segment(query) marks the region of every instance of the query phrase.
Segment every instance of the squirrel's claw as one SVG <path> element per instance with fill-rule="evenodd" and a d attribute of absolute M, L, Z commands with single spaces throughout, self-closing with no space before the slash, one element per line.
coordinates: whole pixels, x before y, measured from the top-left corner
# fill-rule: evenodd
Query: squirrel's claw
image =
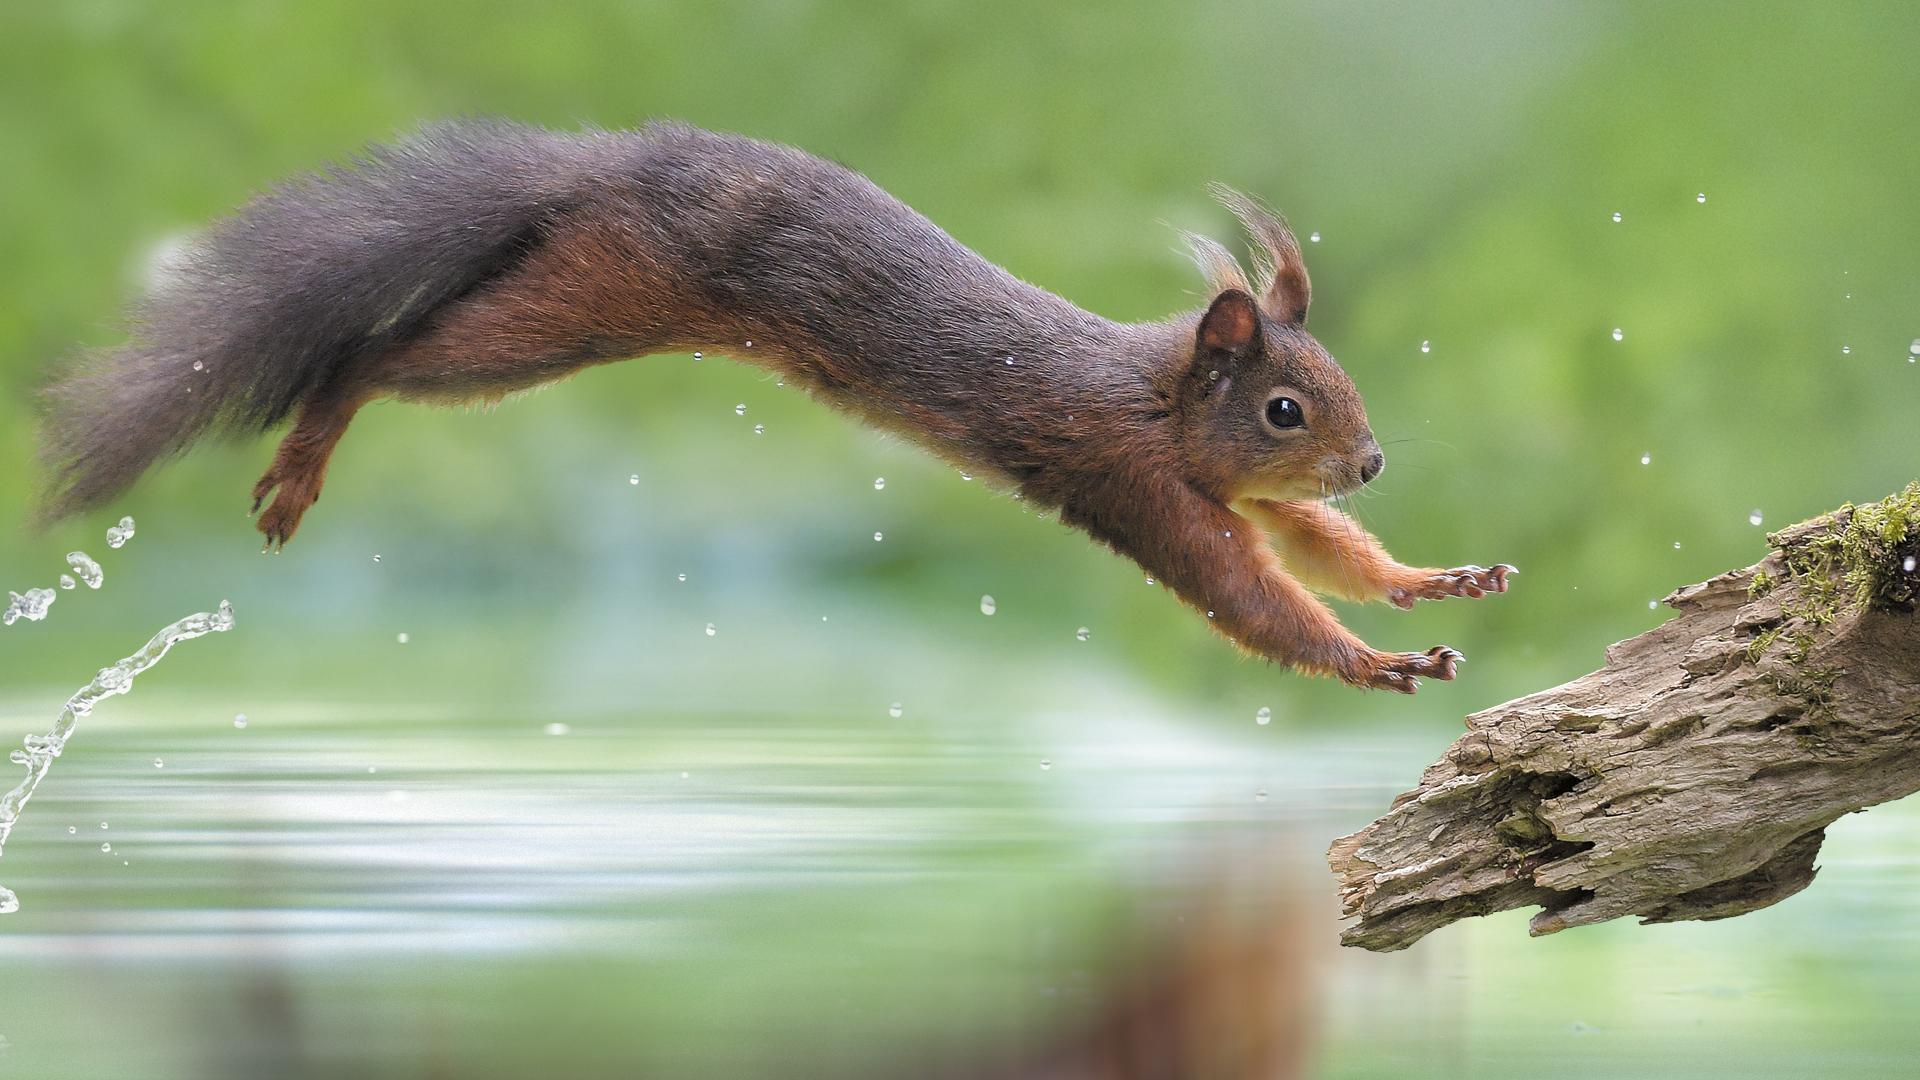
<path fill-rule="evenodd" d="M 1490 592 L 1502 593 L 1508 590 L 1508 576 L 1519 572 L 1509 564 L 1498 564 L 1490 569 L 1475 565 L 1434 572 L 1424 579 L 1409 587 L 1398 587 L 1388 590 L 1389 601 L 1403 609 L 1411 608 L 1418 599 L 1438 599 L 1448 596 L 1482 597 Z"/>

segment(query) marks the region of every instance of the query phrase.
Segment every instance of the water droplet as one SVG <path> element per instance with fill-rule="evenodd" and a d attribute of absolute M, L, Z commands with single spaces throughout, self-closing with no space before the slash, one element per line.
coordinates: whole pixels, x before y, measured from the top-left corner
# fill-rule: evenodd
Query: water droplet
<path fill-rule="evenodd" d="M 640 481 L 639 474 L 632 474 L 629 479 L 630 485 L 635 485 L 637 486 Z"/>
<path fill-rule="evenodd" d="M 1090 640 L 1090 629 L 1084 626 L 1077 629 L 1076 636 L 1078 640 L 1084 642 Z"/>
<path fill-rule="evenodd" d="M 377 766 L 367 766 L 367 774 L 375 774 L 377 771 Z"/>
<path fill-rule="evenodd" d="M 1213 618 L 1215 615 L 1215 611 L 1210 610 L 1205 613 L 1208 618 Z"/>
<path fill-rule="evenodd" d="M 963 471 L 959 473 L 963 481 L 969 481 L 972 479 L 971 475 Z M 1916 345 L 1920 345 L 1920 342 L 1916 342 Z"/>
<path fill-rule="evenodd" d="M 681 774 L 681 778 L 685 779 L 690 777 L 690 773 L 684 770 Z"/>
<path fill-rule="evenodd" d="M 1318 243 L 1321 239 L 1321 234 L 1317 232 L 1310 233 L 1310 242 Z"/>
<path fill-rule="evenodd" d="M 102 842 L 101 849 L 103 853 L 111 852 L 111 844 L 106 842 Z"/>
<path fill-rule="evenodd" d="M 1850 354 L 1850 347 L 1844 346 L 1842 350 L 1843 354 Z"/>
<path fill-rule="evenodd" d="M 1007 357 L 1005 360 L 1005 364 L 1008 366 L 1014 366 L 1016 362 L 1014 357 Z"/>
<path fill-rule="evenodd" d="M 1624 336 L 1623 330 L 1619 328 L 1615 328 L 1612 332 L 1613 339 L 1617 341 L 1622 341 Z"/>
<path fill-rule="evenodd" d="M 735 409 L 736 415 L 744 415 L 746 411 L 746 405 L 742 402 L 741 404 L 737 404 Z"/>
<path fill-rule="evenodd" d="M 1265 788 L 1257 790 L 1255 794 L 1255 801 L 1264 803 L 1268 798 L 1268 794 Z"/>
<path fill-rule="evenodd" d="M 1622 214 L 1616 211 L 1612 216 L 1612 220 L 1617 223 L 1622 222 Z"/>
<path fill-rule="evenodd" d="M 677 575 L 679 581 L 684 582 L 687 580 L 687 576 L 684 572 Z"/>
<path fill-rule="evenodd" d="M 694 360 L 698 361 L 703 358 L 702 352 L 696 351 L 692 355 Z"/>
<path fill-rule="evenodd" d="M 1914 573 L 1916 566 L 1916 556 L 1907 556 L 1902 563 L 1902 571 L 1908 573 Z"/>
<path fill-rule="evenodd" d="M 1430 353 L 1430 341 L 1423 340 L 1420 347 L 1420 351 L 1423 353 Z"/>
<path fill-rule="evenodd" d="M 69 826 L 69 834 L 77 834 L 77 826 Z"/>
<path fill-rule="evenodd" d="M 67 554 L 66 560 L 74 573 L 91 588 L 96 589 L 100 588 L 104 581 L 104 575 L 100 565 L 83 551 L 74 551 Z M 71 584 L 66 584 L 63 577 L 63 587 L 71 588 Z M 127 535 L 132 535 L 130 529 Z"/>
<path fill-rule="evenodd" d="M 195 360 L 192 365 L 192 369 L 196 371 L 200 371 L 204 369 L 204 365 L 202 361 L 199 360 Z"/>
<path fill-rule="evenodd" d="M 898 702 L 893 702 L 889 708 L 889 715 L 897 719 L 903 715 L 903 710 L 902 703 Z"/>
<path fill-rule="evenodd" d="M 71 590 L 77 587 L 77 583 L 70 575 L 62 574 L 59 579 L 59 586 L 64 590 Z"/>
<path fill-rule="evenodd" d="M 874 534 L 874 540 L 878 542 L 882 541 L 883 537 L 882 532 L 876 531 Z"/>
<path fill-rule="evenodd" d="M 1155 579 L 1150 575 L 1145 575 L 1145 582 L 1150 585 L 1155 584 Z"/>
<path fill-rule="evenodd" d="M 1673 546 L 1676 550 L 1681 549 L 1681 542 L 1676 541 Z"/>
<path fill-rule="evenodd" d="M 1755 509 L 1750 514 L 1748 519 L 1751 525 L 1756 526 L 1761 526 L 1763 519 L 1763 515 L 1761 510 Z"/>
<path fill-rule="evenodd" d="M 983 595 L 980 602 L 980 609 L 982 613 L 989 616 L 994 614 L 996 610 L 996 604 L 994 598 L 990 595 Z"/>
<path fill-rule="evenodd" d="M 1658 604 L 1657 600 L 1650 600 L 1647 607 L 1651 610 L 1656 609 Z"/>
<path fill-rule="evenodd" d="M 570 725 L 563 722 L 553 722 L 545 725 L 544 730 L 547 735 L 552 736 L 564 736 L 570 732 Z"/>
<path fill-rule="evenodd" d="M 714 623 L 708 623 L 706 626 L 705 631 L 708 636 L 714 636 L 718 633 Z"/>
<path fill-rule="evenodd" d="M 1255 715 L 1256 723 L 1260 725 L 1267 725 L 1271 722 L 1272 716 L 1272 711 L 1270 707 L 1263 706 L 1257 710 Z"/>
<path fill-rule="evenodd" d="M 878 477 L 874 482 L 874 486 L 875 490 L 883 490 L 885 486 L 885 482 L 884 477 Z"/>
<path fill-rule="evenodd" d="M 135 523 L 132 517 L 128 516 L 122 518 L 117 526 L 110 527 L 106 532 L 106 541 L 110 548 L 118 549 L 129 539 L 135 535 Z"/>
<path fill-rule="evenodd" d="M 109 824 L 103 820 L 100 825 L 101 830 L 106 830 L 109 828 Z"/>
<path fill-rule="evenodd" d="M 1697 196 L 1697 203 L 1703 203 L 1706 201 L 1707 197 L 1705 193 L 1699 193 Z"/>
<path fill-rule="evenodd" d="M 248 723 L 248 716 L 244 713 L 237 713 L 233 720 L 234 727 L 238 729 L 244 729 Z"/>
<path fill-rule="evenodd" d="M 1233 534 L 1232 534 L 1231 530 L 1227 530 L 1224 534 L 1226 538 L 1231 538 Z"/>
<path fill-rule="evenodd" d="M 1910 346 L 1910 354 L 1913 355 L 1920 356 L 1920 339 L 1915 339 Z"/>
<path fill-rule="evenodd" d="M 164 768 L 163 759 L 156 757 L 154 760 L 154 766 L 157 768 Z"/>
<path fill-rule="evenodd" d="M 1643 453 L 1640 462 L 1643 465 L 1650 465 L 1651 459 L 1650 453 Z"/>
<path fill-rule="evenodd" d="M 1050 770 L 1051 766 L 1051 762 L 1050 759 L 1042 759 L 1040 762 L 1040 768 L 1044 771 Z"/>
<path fill-rule="evenodd" d="M 405 632 L 401 632 L 397 634 L 397 642 L 401 644 L 405 644 L 409 642 L 409 635 Z"/>
<path fill-rule="evenodd" d="M 763 434 L 765 430 L 764 424 L 756 424 L 754 430 L 754 434 Z"/>

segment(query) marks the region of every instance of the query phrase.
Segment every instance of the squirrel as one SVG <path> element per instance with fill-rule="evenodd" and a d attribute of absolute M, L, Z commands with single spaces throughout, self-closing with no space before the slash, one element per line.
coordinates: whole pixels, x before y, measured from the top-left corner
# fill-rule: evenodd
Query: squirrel
<path fill-rule="evenodd" d="M 282 548 L 319 496 L 330 456 L 359 407 L 383 397 L 444 405 L 492 403 L 603 363 L 656 353 L 714 350 L 773 370 L 811 395 L 1009 488 L 1139 564 L 1244 651 L 1357 686 L 1414 693 L 1420 676 L 1451 680 L 1462 655 L 1447 647 L 1396 654 L 1369 648 L 1308 591 L 1410 607 L 1415 599 L 1505 592 L 1511 567 L 1414 568 L 1398 563 L 1355 521 L 1325 502 L 1371 482 L 1385 465 L 1354 383 L 1305 327 L 1311 291 L 1299 246 L 1283 219 L 1229 188 L 1214 189 L 1256 242 L 1253 278 L 1215 241 L 1187 237 L 1215 293 L 1205 309 L 1139 325 L 1111 322 L 1008 274 L 857 173 L 789 147 L 666 121 L 627 131 L 562 132 L 502 120 L 464 119 L 425 124 L 396 141 L 274 187 L 210 226 L 163 266 L 163 280 L 133 307 L 127 344 L 88 355 L 46 391 L 40 458 L 48 479 L 37 519 L 43 525 L 109 501 L 154 464 L 209 434 L 254 435 L 295 419 L 251 497 L 268 548 Z"/>

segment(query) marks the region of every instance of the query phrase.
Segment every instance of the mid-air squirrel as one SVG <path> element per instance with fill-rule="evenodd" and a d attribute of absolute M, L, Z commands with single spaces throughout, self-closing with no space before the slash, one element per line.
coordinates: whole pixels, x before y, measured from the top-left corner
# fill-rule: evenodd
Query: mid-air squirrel
<path fill-rule="evenodd" d="M 254 434 L 296 418 L 252 496 L 268 546 L 284 545 L 320 494 L 330 454 L 360 406 L 385 397 L 447 405 L 492 402 L 603 363 L 660 352 L 719 351 L 774 370 L 818 398 L 1015 490 L 1138 563 L 1244 650 L 1358 686 L 1414 692 L 1418 676 L 1453 679 L 1458 652 L 1381 653 L 1357 639 L 1307 590 L 1410 606 L 1415 599 L 1505 591 L 1511 567 L 1415 568 L 1396 563 L 1357 523 L 1325 502 L 1370 482 L 1385 465 L 1352 380 L 1305 329 L 1310 285 L 1297 242 L 1281 220 L 1234 192 L 1220 193 L 1254 238 L 1258 274 L 1252 282 L 1219 244 L 1192 238 L 1216 294 L 1204 310 L 1144 324 L 1115 324 L 1007 274 L 853 171 L 787 147 L 666 122 L 631 131 L 564 133 L 497 120 L 437 122 L 348 164 L 296 178 L 260 196 L 196 237 L 132 314 L 130 342 L 90 357 L 48 391 L 42 456 L 51 476 L 42 521 L 102 505 L 152 466 L 209 433 Z"/>

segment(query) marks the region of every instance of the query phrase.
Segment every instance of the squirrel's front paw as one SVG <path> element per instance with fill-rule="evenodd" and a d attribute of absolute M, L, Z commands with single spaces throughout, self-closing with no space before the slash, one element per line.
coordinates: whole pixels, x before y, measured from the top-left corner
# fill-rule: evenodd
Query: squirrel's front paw
<path fill-rule="evenodd" d="M 1385 689 L 1407 694 L 1414 694 L 1419 688 L 1418 677 L 1427 676 L 1446 681 L 1454 680 L 1457 666 L 1465 658 L 1456 650 L 1443 646 L 1437 646 L 1423 653 L 1380 653 L 1373 656 L 1370 669 L 1361 680 L 1348 680 L 1363 688 Z"/>
<path fill-rule="evenodd" d="M 1388 590 L 1388 599 L 1397 606 L 1404 609 L 1411 608 L 1417 599 L 1438 599 L 1448 596 L 1463 596 L 1479 598 L 1490 592 L 1500 593 L 1508 590 L 1508 575 L 1517 574 L 1518 570 L 1508 564 L 1499 564 L 1489 569 L 1476 566 L 1469 566 L 1436 572 L 1408 586 L 1396 587 Z"/>

